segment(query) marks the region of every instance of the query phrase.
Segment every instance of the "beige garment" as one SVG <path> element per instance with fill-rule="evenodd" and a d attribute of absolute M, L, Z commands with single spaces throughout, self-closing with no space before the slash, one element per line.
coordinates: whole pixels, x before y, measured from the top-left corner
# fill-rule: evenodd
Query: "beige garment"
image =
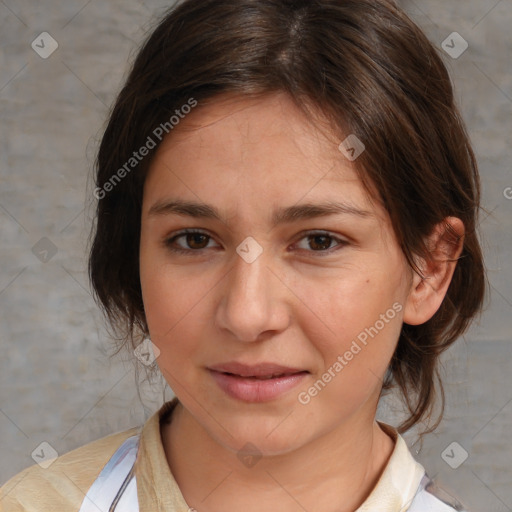
<path fill-rule="evenodd" d="M 105 437 L 85 445 L 60 456 L 45 470 L 36 464 L 20 472 L 5 483 L 0 489 L 0 512 L 65 512 L 78 511 L 86 493 L 105 464 L 125 439 L 139 432 L 141 428 L 134 428 L 129 430 Z"/>
<path fill-rule="evenodd" d="M 102 469 L 119 446 L 129 437 L 140 433 L 140 440 L 136 463 L 137 488 L 140 512 L 186 512 L 190 510 L 169 468 L 161 439 L 160 422 L 166 419 L 178 402 L 175 397 L 148 419 L 142 428 L 135 428 L 99 439 L 58 457 L 49 468 L 43 469 L 36 464 L 17 474 L 0 488 L 0 512 L 39 512 L 43 511 L 78 512 L 86 493 Z M 395 440 L 395 446 L 387 465 L 371 494 L 356 512 L 401 512 L 406 509 L 417 490 L 424 471 L 423 467 L 413 459 L 403 439 L 392 426 L 380 423 L 381 427 Z"/>

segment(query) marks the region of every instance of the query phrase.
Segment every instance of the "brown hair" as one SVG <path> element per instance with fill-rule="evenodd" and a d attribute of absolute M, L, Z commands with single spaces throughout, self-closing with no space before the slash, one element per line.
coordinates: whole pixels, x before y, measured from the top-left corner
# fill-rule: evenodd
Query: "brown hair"
<path fill-rule="evenodd" d="M 389 0 L 187 0 L 167 12 L 141 48 L 111 112 L 97 156 L 95 183 L 100 192 L 89 263 L 89 273 L 96 299 L 124 345 L 131 340 L 132 348 L 147 333 L 139 274 L 139 253 L 143 183 L 155 151 L 129 169 L 125 166 L 136 150 L 146 144 L 158 126 L 169 126 L 169 117 L 193 98 L 201 104 L 224 93 L 256 96 L 285 91 L 306 114 L 320 113 L 342 139 L 348 134 L 355 134 L 367 147 L 355 162 L 366 189 L 376 190 L 392 221 L 396 237 L 410 266 L 419 272 L 415 257 L 430 258 L 424 239 L 446 216 L 460 217 L 466 229 L 463 250 L 444 301 L 434 316 L 423 325 L 404 325 L 383 386 L 383 392 L 396 385 L 401 390 L 410 416 L 397 428 L 402 433 L 432 414 L 436 393 L 436 382 L 440 385 L 442 410 L 431 432 L 440 422 L 444 408 L 444 394 L 438 368 L 439 355 L 466 331 L 472 318 L 480 311 L 485 293 L 484 265 L 476 231 L 480 198 L 480 187 L 476 161 L 463 123 L 456 107 L 449 75 L 437 51 L 418 27 Z M 113 183 L 113 175 L 124 166 L 122 178 Z"/>

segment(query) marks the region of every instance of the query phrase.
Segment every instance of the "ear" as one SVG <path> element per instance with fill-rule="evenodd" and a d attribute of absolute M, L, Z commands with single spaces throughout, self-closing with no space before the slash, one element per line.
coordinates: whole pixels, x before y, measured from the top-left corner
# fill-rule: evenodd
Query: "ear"
<path fill-rule="evenodd" d="M 418 258 L 416 262 L 423 275 L 414 272 L 408 297 L 405 304 L 403 320 L 405 324 L 418 325 L 425 323 L 436 313 L 445 297 L 459 257 L 463 248 L 465 230 L 463 222 L 455 217 L 448 217 L 436 225 L 430 236 L 425 241 L 432 257 L 430 261 Z"/>

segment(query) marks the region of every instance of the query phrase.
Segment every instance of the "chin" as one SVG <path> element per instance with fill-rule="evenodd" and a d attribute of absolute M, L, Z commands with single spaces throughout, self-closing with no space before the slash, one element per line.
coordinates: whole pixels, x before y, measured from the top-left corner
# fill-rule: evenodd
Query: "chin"
<path fill-rule="evenodd" d="M 270 440 L 264 432 L 259 435 L 256 432 L 254 435 L 247 437 L 242 436 L 223 440 L 229 444 L 225 447 L 233 452 L 240 458 L 247 454 L 259 457 L 275 457 L 287 454 L 301 447 L 303 443 L 298 440 L 292 441 L 288 438 L 278 438 Z"/>
<path fill-rule="evenodd" d="M 236 421 L 233 417 L 225 421 L 218 417 L 220 423 L 225 426 L 226 430 L 215 425 L 215 432 L 210 431 L 210 435 L 217 440 L 217 442 L 238 455 L 245 451 L 254 451 L 260 456 L 274 456 L 283 455 L 293 451 L 309 441 L 308 440 L 294 437 L 298 434 L 300 435 L 301 429 L 297 430 L 294 424 L 285 425 L 281 418 L 278 422 L 275 418 L 267 419 L 262 418 L 258 419 L 250 418 L 251 417 Z M 227 430 L 231 435 L 231 437 L 226 431 Z"/>

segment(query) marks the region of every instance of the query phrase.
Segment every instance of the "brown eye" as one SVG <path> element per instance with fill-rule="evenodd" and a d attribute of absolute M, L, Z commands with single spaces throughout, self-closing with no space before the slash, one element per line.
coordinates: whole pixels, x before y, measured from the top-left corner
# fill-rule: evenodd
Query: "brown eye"
<path fill-rule="evenodd" d="M 191 233 L 192 234 L 188 234 L 184 235 L 188 246 L 193 249 L 201 249 L 206 248 L 204 244 L 206 240 L 206 246 L 209 238 L 208 236 L 203 234 Z"/>
<path fill-rule="evenodd" d="M 198 253 L 204 249 L 208 248 L 208 244 L 211 240 L 211 236 L 201 231 L 192 231 L 188 230 L 177 234 L 165 240 L 164 245 L 170 250 L 174 252 L 191 254 L 195 252 Z M 176 241 L 183 239 L 185 241 L 178 244 Z"/>
<path fill-rule="evenodd" d="M 333 238 L 327 235 L 312 235 L 307 238 L 310 240 L 309 244 L 312 249 L 317 250 L 325 250 L 330 248 Z"/>
<path fill-rule="evenodd" d="M 308 233 L 300 240 L 299 247 L 303 240 L 307 241 L 300 249 L 308 252 L 323 253 L 318 255 L 329 254 L 348 244 L 348 242 L 325 232 Z M 333 246 L 333 241 L 337 245 Z"/>

